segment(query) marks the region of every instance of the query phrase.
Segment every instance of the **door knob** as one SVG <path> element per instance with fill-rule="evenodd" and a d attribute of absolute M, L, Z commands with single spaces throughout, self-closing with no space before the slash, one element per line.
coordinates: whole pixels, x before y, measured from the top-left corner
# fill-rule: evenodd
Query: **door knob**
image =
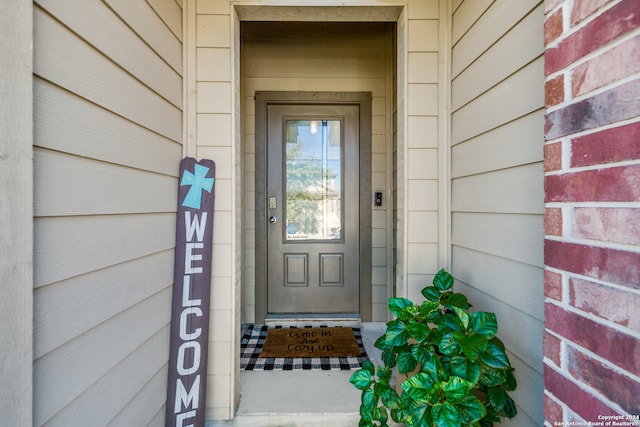
<path fill-rule="evenodd" d="M 275 224 L 277 222 L 277 218 L 275 216 L 271 216 L 269 219 L 269 222 L 273 224 Z"/>

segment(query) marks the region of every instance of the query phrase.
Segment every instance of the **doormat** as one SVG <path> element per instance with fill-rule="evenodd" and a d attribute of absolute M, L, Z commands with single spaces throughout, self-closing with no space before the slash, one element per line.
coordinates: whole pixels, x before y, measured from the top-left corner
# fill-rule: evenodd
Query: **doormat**
<path fill-rule="evenodd" d="M 346 370 L 359 369 L 364 361 L 368 359 L 362 342 L 361 332 L 359 328 L 322 327 L 318 328 L 307 327 L 303 328 L 277 326 L 271 330 L 265 325 L 251 325 L 245 332 L 241 340 L 241 369 L 246 370 Z M 358 348 L 347 351 L 354 354 L 349 356 L 331 355 L 324 356 L 318 347 L 315 347 L 311 357 L 301 357 L 302 349 L 295 350 L 295 346 L 328 345 L 330 344 L 310 343 L 319 335 L 328 330 L 334 336 L 344 334 L 344 331 L 334 332 L 339 329 L 349 329 Z M 281 338 L 280 334 L 293 337 L 298 336 L 298 344 L 292 343 L 294 356 L 284 357 L 275 357 L 279 355 L 264 349 L 269 331 L 275 331 L 274 337 Z M 299 333 L 291 334 L 291 329 Z M 307 343 L 302 344 L 303 339 L 307 339 Z"/>
<path fill-rule="evenodd" d="M 268 331 L 261 353 L 261 357 L 337 357 L 360 356 L 360 350 L 356 341 L 352 328 L 340 327 L 323 327 L 319 328 L 304 328 L 272 329 Z"/>

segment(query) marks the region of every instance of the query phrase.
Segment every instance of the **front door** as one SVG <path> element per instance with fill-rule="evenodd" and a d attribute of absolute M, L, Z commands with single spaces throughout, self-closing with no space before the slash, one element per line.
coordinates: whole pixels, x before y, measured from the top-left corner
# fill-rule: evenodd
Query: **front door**
<path fill-rule="evenodd" d="M 266 158 L 267 162 L 266 208 L 267 234 L 267 311 L 271 314 L 300 313 L 342 313 L 359 311 L 360 210 L 359 105 L 297 105 L 277 104 L 267 106 Z"/>

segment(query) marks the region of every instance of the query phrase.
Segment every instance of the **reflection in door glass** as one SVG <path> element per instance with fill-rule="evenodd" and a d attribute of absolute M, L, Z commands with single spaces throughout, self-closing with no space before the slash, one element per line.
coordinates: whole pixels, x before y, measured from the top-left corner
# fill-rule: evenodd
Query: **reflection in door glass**
<path fill-rule="evenodd" d="M 284 232 L 287 240 L 329 240 L 342 238 L 342 156 L 340 120 L 286 120 L 285 174 L 286 226 Z"/>

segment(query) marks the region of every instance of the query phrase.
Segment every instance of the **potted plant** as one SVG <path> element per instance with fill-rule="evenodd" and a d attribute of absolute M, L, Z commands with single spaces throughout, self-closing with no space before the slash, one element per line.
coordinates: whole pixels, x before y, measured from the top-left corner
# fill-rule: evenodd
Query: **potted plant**
<path fill-rule="evenodd" d="M 517 413 L 515 405 L 507 392 L 515 389 L 517 385 L 504 345 L 496 336 L 498 324 L 494 313 L 468 310 L 471 306 L 465 296 L 451 291 L 455 279 L 444 268 L 436 274 L 432 285 L 421 290 L 425 300 L 420 306 L 405 298 L 389 298 L 388 305 L 396 319 L 387 323 L 386 333 L 376 341 L 375 346 L 382 350 L 383 365 L 377 368 L 368 360 L 351 377 L 350 382 L 362 391 L 359 427 L 387 426 L 389 415 L 395 422 L 417 427 L 456 427 L 460 426 L 489 427 L 504 417 L 512 418 Z M 399 383 L 405 377 L 397 391 L 390 384 L 393 368 L 397 368 Z"/>

